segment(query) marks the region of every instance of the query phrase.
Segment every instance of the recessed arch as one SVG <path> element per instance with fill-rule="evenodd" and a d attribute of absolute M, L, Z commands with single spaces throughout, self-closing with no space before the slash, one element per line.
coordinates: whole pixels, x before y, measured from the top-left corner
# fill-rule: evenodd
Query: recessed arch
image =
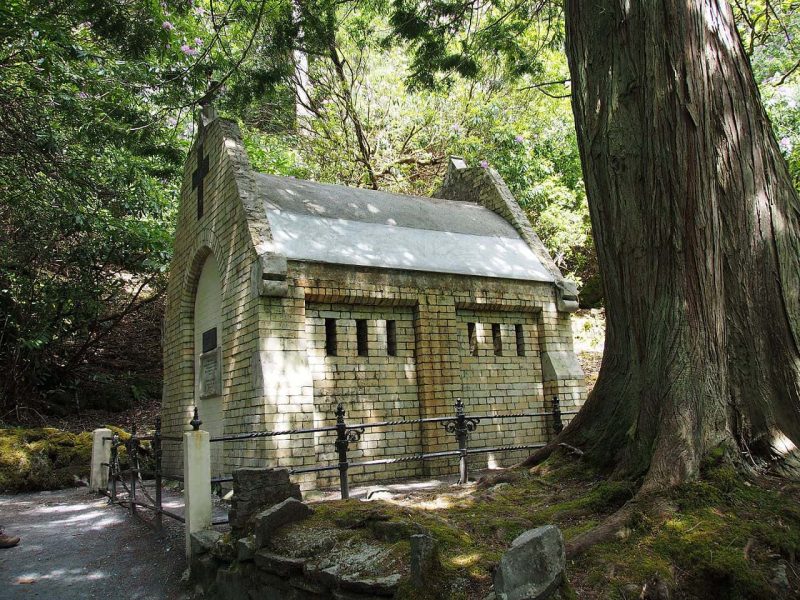
<path fill-rule="evenodd" d="M 199 234 L 190 253 L 191 259 L 184 274 L 180 299 L 181 345 L 181 361 L 184 371 L 187 375 L 191 374 L 191 387 L 186 389 L 184 396 L 185 423 L 190 421 L 193 407 L 197 406 L 203 423 L 202 428 L 215 437 L 224 433 L 225 397 L 223 365 L 223 353 L 225 349 L 225 333 L 221 316 L 221 309 L 225 296 L 225 266 L 217 239 L 213 232 L 206 230 Z M 199 391 L 201 371 L 202 334 L 212 328 L 196 321 L 196 302 L 199 294 L 208 297 L 208 292 L 200 288 L 205 279 L 205 285 L 213 284 L 215 303 L 219 308 L 216 330 L 217 364 L 220 371 L 219 384 L 219 395 L 201 399 Z M 224 473 L 223 443 L 214 443 L 212 447 L 212 474 L 216 476 Z"/>

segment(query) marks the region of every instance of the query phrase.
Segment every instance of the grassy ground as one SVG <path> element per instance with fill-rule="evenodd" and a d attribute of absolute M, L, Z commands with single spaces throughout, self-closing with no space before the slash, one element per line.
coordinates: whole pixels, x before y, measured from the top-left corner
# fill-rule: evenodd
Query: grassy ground
<path fill-rule="evenodd" d="M 668 587 L 673 599 L 800 598 L 798 554 L 800 550 L 800 487 L 769 478 L 748 479 L 721 463 L 707 467 L 702 481 L 679 488 L 668 501 L 673 508 L 663 519 L 636 515 L 615 539 L 598 545 L 568 563 L 569 585 L 562 596 L 590 599 L 656 597 L 641 594 L 644 588 Z M 441 566 L 426 593 L 431 598 L 482 598 L 491 590 L 492 570 L 515 537 L 527 529 L 549 523 L 558 524 L 567 539 L 596 525 L 631 498 L 635 490 L 630 483 L 608 481 L 570 459 L 563 458 L 545 465 L 535 474 L 524 472 L 510 474 L 509 481 L 483 490 L 477 488 L 377 502 L 342 501 L 318 504 L 313 518 L 286 531 L 281 542 L 285 549 L 290 540 L 328 539 L 319 552 L 337 556 L 364 539 L 385 544 L 384 559 L 395 563 L 408 555 L 407 535 L 423 528 L 438 538 Z M 408 570 L 394 563 L 395 573 Z M 418 589 L 407 597 L 420 598 Z"/>

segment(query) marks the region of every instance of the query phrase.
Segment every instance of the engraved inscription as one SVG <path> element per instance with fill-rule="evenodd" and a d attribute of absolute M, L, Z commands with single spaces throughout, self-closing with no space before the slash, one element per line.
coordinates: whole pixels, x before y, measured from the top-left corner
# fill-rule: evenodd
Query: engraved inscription
<path fill-rule="evenodd" d="M 204 353 L 200 356 L 200 397 L 203 398 L 213 397 L 221 395 L 221 382 L 220 357 L 219 348 L 212 351 Z"/>

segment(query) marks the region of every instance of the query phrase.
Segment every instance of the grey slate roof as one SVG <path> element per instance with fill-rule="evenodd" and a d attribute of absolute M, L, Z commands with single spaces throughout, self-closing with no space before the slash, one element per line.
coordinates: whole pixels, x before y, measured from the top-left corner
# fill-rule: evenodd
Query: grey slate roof
<path fill-rule="evenodd" d="M 263 201 L 273 236 L 272 249 L 292 260 L 541 281 L 554 281 L 511 224 L 495 213 L 475 203 L 400 195 L 385 192 L 318 183 L 257 173 L 259 201 Z"/>

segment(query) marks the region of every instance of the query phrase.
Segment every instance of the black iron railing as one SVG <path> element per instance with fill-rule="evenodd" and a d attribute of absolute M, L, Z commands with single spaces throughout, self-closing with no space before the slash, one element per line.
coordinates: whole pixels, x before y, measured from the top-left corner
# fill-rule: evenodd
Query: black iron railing
<path fill-rule="evenodd" d="M 108 483 L 105 493 L 109 498 L 109 503 L 118 504 L 128 508 L 132 515 L 137 515 L 137 508 L 145 508 L 153 513 L 152 524 L 157 531 L 163 531 L 162 516 L 167 516 L 181 522 L 185 522 L 184 516 L 164 509 L 162 491 L 163 479 L 175 479 L 163 474 L 163 443 L 181 443 L 182 439 L 176 436 L 164 436 L 161 432 L 161 419 L 157 416 L 153 435 L 138 435 L 136 424 L 131 427 L 131 436 L 123 441 L 115 431 L 112 436 L 103 438 L 104 441 L 111 441 L 110 461 L 101 465 L 108 467 Z M 140 458 L 143 442 L 150 442 L 154 463 L 153 473 L 154 479 L 154 488 L 152 496 L 144 484 Z M 126 448 L 128 464 L 126 468 L 122 468 L 120 460 L 120 448 Z M 127 494 L 123 499 L 118 492 L 119 484 Z"/>
<path fill-rule="evenodd" d="M 338 470 L 342 499 L 349 498 L 349 480 L 348 473 L 351 468 L 375 466 L 438 459 L 457 456 L 459 461 L 459 484 L 465 484 L 468 479 L 468 456 L 474 454 L 543 448 L 545 443 L 504 445 L 488 447 L 470 448 L 468 444 L 470 434 L 476 431 L 481 422 L 496 420 L 528 418 L 533 419 L 552 419 L 552 429 L 555 436 L 563 429 L 563 415 L 576 415 L 578 411 L 562 411 L 558 397 L 554 395 L 550 412 L 521 412 L 471 415 L 466 413 L 464 405 L 460 398 L 455 402 L 455 414 L 450 416 L 391 420 L 350 424 L 346 423 L 346 413 L 342 404 L 338 404 L 335 412 L 336 424 L 329 426 L 243 433 L 219 436 L 210 438 L 211 443 L 247 441 L 253 439 L 321 433 L 336 433 L 334 448 L 338 459 L 336 463 L 317 464 L 289 469 L 289 474 L 315 473 Z M 458 448 L 454 450 L 410 454 L 389 458 L 353 461 L 348 456 L 351 444 L 357 443 L 368 429 L 379 428 L 393 428 L 408 425 L 440 423 L 456 440 Z M 212 484 L 232 482 L 233 476 L 212 477 Z M 195 407 L 195 414 L 191 424 L 196 431 L 202 423 Z"/>

